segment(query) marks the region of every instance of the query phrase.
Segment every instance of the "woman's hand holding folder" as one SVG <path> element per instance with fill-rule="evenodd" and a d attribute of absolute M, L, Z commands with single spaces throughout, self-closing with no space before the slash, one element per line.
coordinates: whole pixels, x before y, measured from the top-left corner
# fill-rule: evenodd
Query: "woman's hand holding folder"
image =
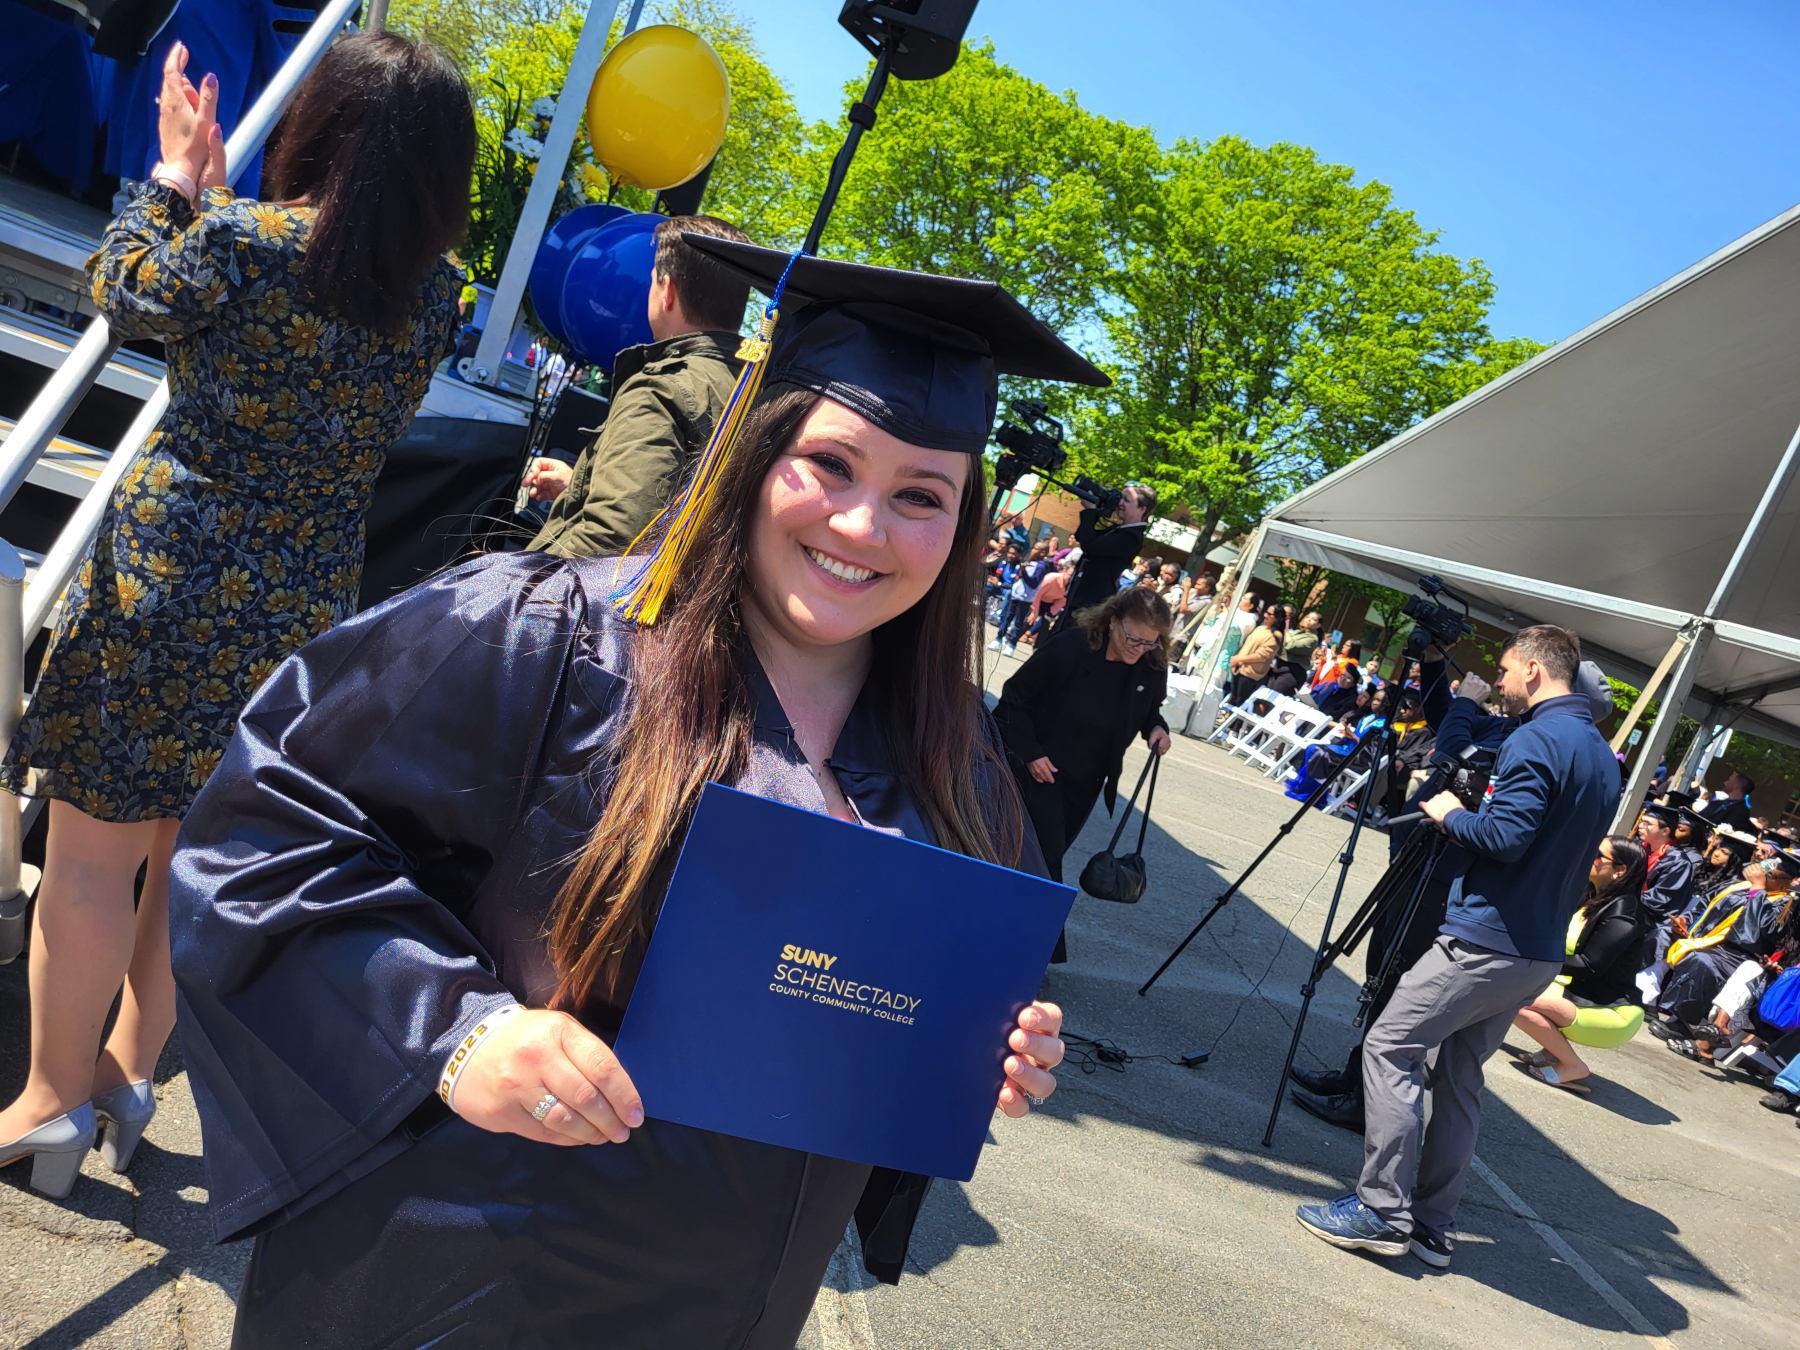
<path fill-rule="evenodd" d="M 482 1129 L 565 1146 L 627 1142 L 631 1129 L 644 1123 L 644 1109 L 635 1085 L 606 1043 L 564 1012 L 530 1009 L 510 1017 L 471 1053 L 456 1082 L 454 1112 Z M 549 1097 L 555 1099 L 540 1117 L 538 1111 Z"/>
<path fill-rule="evenodd" d="M 1064 1045 L 1059 1036 L 1063 1014 L 1057 1005 L 1035 1001 L 1020 1012 L 1017 1028 L 1010 1034 L 1008 1044 L 1014 1052 L 1005 1062 L 1006 1082 L 999 1093 L 998 1108 L 1011 1118 L 1022 1118 L 1028 1113 L 1032 1099 L 1040 1102 L 1055 1090 L 1056 1080 L 1051 1072 L 1064 1058 Z"/>

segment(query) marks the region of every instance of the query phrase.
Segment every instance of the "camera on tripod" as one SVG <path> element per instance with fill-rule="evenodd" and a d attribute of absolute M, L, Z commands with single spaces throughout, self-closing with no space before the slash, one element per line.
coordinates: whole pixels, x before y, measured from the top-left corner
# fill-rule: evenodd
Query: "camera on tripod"
<path fill-rule="evenodd" d="M 1416 622 L 1406 641 L 1403 655 L 1410 659 L 1417 659 L 1428 646 L 1435 646 L 1446 654 L 1463 637 L 1473 633 L 1474 627 L 1468 616 L 1469 606 L 1467 601 L 1448 588 L 1438 576 L 1427 575 L 1418 578 L 1418 587 L 1425 595 L 1407 598 L 1402 612 Z M 1436 597 L 1441 594 L 1463 608 L 1460 614 L 1425 597 Z"/>
<path fill-rule="evenodd" d="M 1067 459 L 1062 423 L 1048 414 L 1046 404 L 1037 400 L 1011 400 L 1008 406 L 1016 421 L 1002 422 L 995 430 L 992 437 L 1003 449 L 995 471 L 997 485 L 1010 490 L 1028 470 L 1064 488 L 1105 517 L 1116 514 L 1123 490 L 1104 486 L 1086 475 L 1077 475 L 1072 483 L 1061 483 L 1055 477 Z"/>

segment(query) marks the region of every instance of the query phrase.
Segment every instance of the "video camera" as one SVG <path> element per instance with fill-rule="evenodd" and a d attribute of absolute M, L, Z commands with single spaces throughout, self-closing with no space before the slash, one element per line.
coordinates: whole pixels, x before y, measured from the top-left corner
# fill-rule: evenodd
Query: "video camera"
<path fill-rule="evenodd" d="M 1103 518 L 1117 513 L 1123 490 L 1107 487 L 1085 475 L 1078 475 L 1072 483 L 1062 483 L 1053 476 L 1060 471 L 1067 458 L 1062 423 L 1048 414 L 1046 404 L 1037 400 L 1011 400 L 1008 406 L 1016 422 L 1001 422 L 992 436 L 1003 449 L 995 470 L 997 486 L 1010 490 L 1028 470 L 1066 489 L 1088 505 L 1097 508 Z"/>
<path fill-rule="evenodd" d="M 1465 599 L 1447 587 L 1439 577 L 1429 575 L 1418 578 L 1418 587 L 1425 595 L 1408 598 L 1402 612 L 1416 622 L 1406 641 L 1404 652 L 1409 659 L 1417 659 L 1427 647 L 1434 645 L 1447 654 L 1457 641 L 1474 632 L 1474 626 L 1468 617 L 1469 605 Z M 1460 614 L 1425 597 L 1436 597 L 1440 594 L 1463 608 Z"/>

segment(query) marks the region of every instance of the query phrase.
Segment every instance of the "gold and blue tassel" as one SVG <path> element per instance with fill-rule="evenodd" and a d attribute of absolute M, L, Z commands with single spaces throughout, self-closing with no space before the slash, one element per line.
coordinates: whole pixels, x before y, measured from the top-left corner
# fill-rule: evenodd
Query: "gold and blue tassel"
<path fill-rule="evenodd" d="M 626 557 L 667 522 L 658 543 L 634 579 L 612 597 L 616 611 L 643 626 L 654 625 L 712 504 L 720 474 L 748 412 L 758 396 L 767 367 L 780 306 L 790 272 L 803 252 L 797 250 L 789 259 L 754 333 L 744 339 L 735 355 L 745 363 L 725 408 L 684 489 L 639 535 L 626 550 Z"/>

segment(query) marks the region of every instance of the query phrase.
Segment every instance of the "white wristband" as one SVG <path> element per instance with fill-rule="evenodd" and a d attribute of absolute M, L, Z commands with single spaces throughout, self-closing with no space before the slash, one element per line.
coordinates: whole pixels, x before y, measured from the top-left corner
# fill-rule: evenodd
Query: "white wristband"
<path fill-rule="evenodd" d="M 153 168 L 150 176 L 153 181 L 158 181 L 179 191 L 192 202 L 197 197 L 197 185 L 194 179 L 183 172 L 159 161 Z"/>
<path fill-rule="evenodd" d="M 441 1075 L 437 1094 L 451 1110 L 455 1112 L 454 1097 L 457 1081 L 472 1054 L 509 1016 L 527 1010 L 516 1002 L 500 1008 L 485 1016 L 459 1044 L 448 1059 Z"/>

